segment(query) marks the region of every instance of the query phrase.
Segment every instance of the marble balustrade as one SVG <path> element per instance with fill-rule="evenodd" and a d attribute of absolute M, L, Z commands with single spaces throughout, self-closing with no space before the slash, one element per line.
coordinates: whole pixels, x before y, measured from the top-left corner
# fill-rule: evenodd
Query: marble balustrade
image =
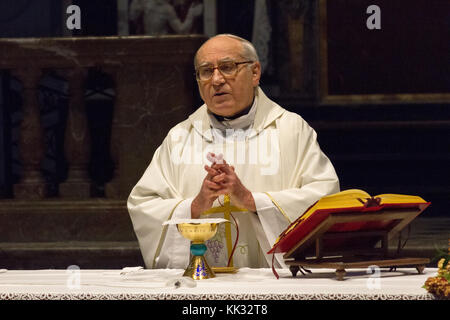
<path fill-rule="evenodd" d="M 105 185 L 105 197 L 113 199 L 125 199 L 147 166 L 155 149 L 162 141 L 168 130 L 176 123 L 183 120 L 193 111 L 196 94 L 195 79 L 193 75 L 193 58 L 196 50 L 205 39 L 202 35 L 153 37 L 148 36 L 130 37 L 38 38 L 16 39 L 0 39 L 0 70 L 7 70 L 22 83 L 22 111 L 23 116 L 20 127 L 19 147 L 22 166 L 22 173 L 20 179 L 13 187 L 14 199 L 42 199 L 47 197 L 47 184 L 39 169 L 46 145 L 40 115 L 40 108 L 38 100 L 39 81 L 46 70 L 56 70 L 68 81 L 68 104 L 64 146 L 65 157 L 68 165 L 67 179 L 59 184 L 59 198 L 89 198 L 91 185 L 88 169 L 90 157 L 90 139 L 85 108 L 84 91 L 88 70 L 95 68 L 111 77 L 114 83 L 115 97 L 111 133 L 111 141 L 110 150 L 114 165 L 113 179 Z"/>

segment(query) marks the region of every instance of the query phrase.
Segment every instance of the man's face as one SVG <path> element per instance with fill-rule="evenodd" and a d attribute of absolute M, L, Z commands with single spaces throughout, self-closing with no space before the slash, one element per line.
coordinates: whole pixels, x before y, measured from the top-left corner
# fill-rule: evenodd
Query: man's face
<path fill-rule="evenodd" d="M 254 88 L 258 86 L 261 74 L 260 64 L 256 62 L 252 64 L 241 64 L 237 66 L 238 70 L 236 76 L 231 78 L 225 78 L 216 68 L 211 78 L 207 81 L 198 81 L 200 95 L 210 111 L 218 115 L 227 117 L 235 115 L 247 107 L 252 103 L 254 95 Z M 217 67 L 220 62 L 228 61 L 241 62 L 249 60 L 242 56 L 242 44 L 237 40 L 226 37 L 218 37 L 210 40 L 201 47 L 197 54 L 197 67 L 207 65 Z"/>

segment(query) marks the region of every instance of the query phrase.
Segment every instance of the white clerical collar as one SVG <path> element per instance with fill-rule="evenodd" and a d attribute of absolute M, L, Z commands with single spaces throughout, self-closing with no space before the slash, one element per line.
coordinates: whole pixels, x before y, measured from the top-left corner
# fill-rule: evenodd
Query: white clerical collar
<path fill-rule="evenodd" d="M 255 94 L 255 97 L 252 106 L 247 114 L 246 114 L 234 119 L 230 119 L 224 118 L 225 120 L 221 121 L 217 120 L 215 116 L 208 110 L 208 114 L 210 121 L 212 127 L 218 129 L 222 130 L 231 129 L 237 130 L 238 129 L 247 129 L 253 124 L 255 117 L 257 106 L 257 102 L 258 98 Z"/>

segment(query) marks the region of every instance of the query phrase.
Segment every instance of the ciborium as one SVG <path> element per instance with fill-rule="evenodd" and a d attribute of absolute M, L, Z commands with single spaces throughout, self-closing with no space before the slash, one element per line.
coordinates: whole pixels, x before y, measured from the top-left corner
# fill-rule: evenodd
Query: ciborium
<path fill-rule="evenodd" d="M 215 274 L 208 264 L 204 255 L 207 249 L 205 242 L 211 238 L 217 233 L 218 223 L 204 222 L 202 223 L 181 223 L 177 224 L 177 229 L 184 238 L 191 240 L 190 251 L 192 255 L 190 262 L 183 275 L 184 276 L 190 277 L 195 280 L 214 278 Z"/>

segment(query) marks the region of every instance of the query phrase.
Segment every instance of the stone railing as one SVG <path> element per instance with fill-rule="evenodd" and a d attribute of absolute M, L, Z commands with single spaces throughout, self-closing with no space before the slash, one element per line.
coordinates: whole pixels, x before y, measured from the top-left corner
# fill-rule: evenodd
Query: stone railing
<path fill-rule="evenodd" d="M 65 268 L 71 265 L 77 265 L 82 268 L 117 268 L 143 264 L 138 244 L 126 206 L 127 196 L 148 165 L 156 149 L 161 143 L 170 128 L 193 112 L 199 101 L 194 75 L 193 60 L 195 52 L 204 40 L 204 35 L 157 37 L 103 37 L 27 39 L 0 39 L 0 71 L 14 81 L 14 99 L 8 101 L 19 106 L 14 108 L 21 117 L 15 117 L 14 129 L 14 157 L 20 159 L 20 175 L 15 174 L 12 199 L 0 199 L 0 268 Z M 64 121 L 64 132 L 55 133 L 64 146 L 59 148 L 66 172 L 56 185 L 58 190 L 54 192 L 55 184 L 49 183 L 48 171 L 42 170 L 55 138 L 49 138 L 47 104 L 53 109 L 64 110 L 54 121 Z M 108 165 L 104 159 L 112 159 L 113 172 L 102 186 L 104 198 L 93 192 L 99 183 L 93 178 L 91 161 L 100 154 L 109 153 L 97 162 L 97 169 Z M 103 127 L 92 123 L 100 120 L 105 123 L 108 139 L 100 139 L 105 146 L 97 150 L 98 136 L 105 135 Z M 104 75 L 108 80 L 98 95 L 97 85 L 103 81 L 92 80 L 91 74 Z M 100 106 L 110 114 L 97 113 L 93 120 L 91 110 Z M 113 98 L 107 100 L 95 100 L 109 95 Z M 48 74 L 57 75 L 49 80 Z"/>
<path fill-rule="evenodd" d="M 22 121 L 20 127 L 19 147 L 22 166 L 21 178 L 13 187 L 14 199 L 41 199 L 46 197 L 46 183 L 40 171 L 40 166 L 45 148 L 43 128 L 40 119 L 40 107 L 38 99 L 38 88 L 44 72 L 48 70 L 55 70 L 66 79 L 68 86 L 67 120 L 64 141 L 65 158 L 68 165 L 67 179 L 59 185 L 59 197 L 64 198 L 89 198 L 91 183 L 88 173 L 88 165 L 90 158 L 90 140 L 84 102 L 84 85 L 88 70 L 94 68 L 110 76 L 114 82 L 115 100 L 111 131 L 111 143 L 110 150 L 114 165 L 113 179 L 105 185 L 105 194 L 108 199 L 125 199 L 151 159 L 153 152 L 162 141 L 169 128 L 178 122 L 185 119 L 193 110 L 196 90 L 193 74 L 193 58 L 196 50 L 205 39 L 200 35 L 186 36 L 144 37 L 111 37 L 0 39 L 0 70 L 7 70 L 22 83 Z"/>

